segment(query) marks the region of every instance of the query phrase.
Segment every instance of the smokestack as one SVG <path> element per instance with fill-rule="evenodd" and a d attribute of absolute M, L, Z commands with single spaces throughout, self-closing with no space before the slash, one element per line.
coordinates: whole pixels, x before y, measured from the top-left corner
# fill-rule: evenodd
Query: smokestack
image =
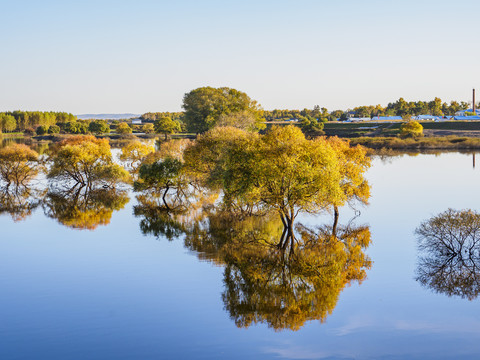
<path fill-rule="evenodd" d="M 476 111 L 475 98 L 475 89 L 473 89 L 473 113 L 476 114 L 475 111 Z"/>

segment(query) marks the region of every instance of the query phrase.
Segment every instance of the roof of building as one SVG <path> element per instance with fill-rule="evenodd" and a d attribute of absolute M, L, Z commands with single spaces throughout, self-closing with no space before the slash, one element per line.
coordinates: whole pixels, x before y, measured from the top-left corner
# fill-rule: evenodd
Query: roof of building
<path fill-rule="evenodd" d="M 402 120 L 404 119 L 400 116 L 375 116 L 377 117 L 373 117 L 372 120 Z"/>
<path fill-rule="evenodd" d="M 480 120 L 480 116 L 456 116 L 455 115 L 454 120 Z"/>
<path fill-rule="evenodd" d="M 436 120 L 442 117 L 438 116 L 430 115 L 419 115 L 414 117 L 415 120 L 429 120 L 431 119 Z"/>

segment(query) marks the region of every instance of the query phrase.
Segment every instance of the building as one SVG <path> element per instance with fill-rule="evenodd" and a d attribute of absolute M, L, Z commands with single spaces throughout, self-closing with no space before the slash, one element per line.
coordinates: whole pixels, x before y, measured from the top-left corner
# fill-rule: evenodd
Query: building
<path fill-rule="evenodd" d="M 465 110 L 462 110 L 455 113 L 455 116 L 466 116 L 465 113 L 468 112 L 472 113 L 474 112 L 473 109 L 469 109 Z M 475 112 L 477 116 L 480 116 L 480 109 L 476 109 Z"/>

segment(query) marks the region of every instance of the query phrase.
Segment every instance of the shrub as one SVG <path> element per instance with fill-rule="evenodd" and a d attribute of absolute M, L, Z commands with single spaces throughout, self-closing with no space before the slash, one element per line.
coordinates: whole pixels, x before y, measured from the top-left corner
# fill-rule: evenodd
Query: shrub
<path fill-rule="evenodd" d="M 43 125 L 36 127 L 36 134 L 39 135 L 45 135 L 48 131 L 48 126 L 44 125 Z"/>

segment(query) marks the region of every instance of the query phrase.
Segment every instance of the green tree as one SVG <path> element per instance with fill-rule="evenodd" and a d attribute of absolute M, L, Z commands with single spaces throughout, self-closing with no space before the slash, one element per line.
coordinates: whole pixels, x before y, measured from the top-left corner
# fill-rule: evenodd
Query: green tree
<path fill-rule="evenodd" d="M 96 120 L 91 122 L 90 122 L 88 126 L 88 130 L 93 133 L 98 134 L 108 133 L 110 132 L 110 128 L 106 121 L 104 120 Z"/>
<path fill-rule="evenodd" d="M 50 127 L 49 125 L 48 132 L 50 134 L 58 134 L 60 131 L 60 127 L 56 125 L 51 125 Z"/>
<path fill-rule="evenodd" d="M 168 140 L 168 134 L 172 134 L 181 131 L 181 126 L 179 122 L 173 120 L 169 117 L 163 117 L 154 121 L 154 128 L 156 133 L 163 133 L 165 136 L 165 140 Z"/>
<path fill-rule="evenodd" d="M 181 198 L 187 185 L 183 180 L 182 173 L 183 165 L 179 160 L 171 158 L 165 158 L 167 159 L 157 161 L 150 164 L 142 164 L 139 170 L 139 180 L 134 182 L 134 191 L 141 191 L 150 190 L 156 194 L 161 194 L 164 207 L 169 210 L 178 203 L 181 203 Z M 173 198 L 172 198 L 170 203 L 167 201 L 170 189 L 174 192 Z"/>
<path fill-rule="evenodd" d="M 324 127 L 324 123 L 320 121 L 320 122 L 316 119 L 312 117 L 307 115 L 308 116 L 303 116 L 299 118 L 300 122 L 299 123 L 300 128 L 301 128 L 305 135 L 313 137 L 316 136 L 324 135 L 323 129 Z"/>
<path fill-rule="evenodd" d="M 202 87 L 191 91 L 184 96 L 183 101 L 183 107 L 185 111 L 185 121 L 188 131 L 202 133 L 216 126 L 219 120 L 221 115 L 230 115 L 235 113 L 244 112 L 251 114 L 255 119 L 255 124 L 261 126 L 262 121 L 260 108 L 256 101 L 249 98 L 247 94 L 237 90 L 225 87 L 220 88 L 206 87 Z"/>
<path fill-rule="evenodd" d="M 88 126 L 86 123 L 82 122 L 72 121 L 68 121 L 70 122 L 65 123 L 64 128 L 63 126 L 65 132 L 71 134 L 87 134 L 88 132 Z"/>
<path fill-rule="evenodd" d="M 42 136 L 40 135 L 44 135 L 48 133 L 48 126 L 44 125 L 40 125 L 42 126 L 38 126 L 36 130 L 36 134 Z"/>

